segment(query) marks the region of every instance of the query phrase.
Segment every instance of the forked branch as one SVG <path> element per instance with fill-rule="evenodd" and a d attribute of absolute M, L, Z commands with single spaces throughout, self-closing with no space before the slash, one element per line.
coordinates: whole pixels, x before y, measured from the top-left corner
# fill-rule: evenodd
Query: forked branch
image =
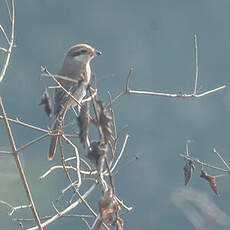
<path fill-rule="evenodd" d="M 26 192 L 27 197 L 31 206 L 31 208 L 35 221 L 37 224 L 39 230 L 43 230 L 35 205 L 33 201 L 29 186 L 26 179 L 22 165 L 19 157 L 19 153 L 16 147 L 13 135 L 8 121 L 7 117 L 2 101 L 1 96 L 0 98 L 0 105 L 3 117 L 4 122 L 6 127 L 6 131 L 7 131 L 11 146 L 14 158 L 23 184 L 24 188 Z"/>
<path fill-rule="evenodd" d="M 11 23 L 11 35 L 9 40 L 6 33 L 5 32 L 5 31 L 1 25 L 0 26 L 0 32 L 1 30 L 3 34 L 7 41 L 9 46 L 7 50 L 3 48 L 0 49 L 5 51 L 7 54 L 5 60 L 3 64 L 3 67 L 0 74 L 0 83 L 1 83 L 5 75 L 7 68 L 9 64 L 10 59 L 12 52 L 13 47 L 14 49 L 14 42 L 15 24 L 15 13 L 14 4 L 14 0 L 11 0 L 11 9 L 9 8 L 8 1 L 6 0 L 6 4 L 8 9 L 9 16 Z"/>

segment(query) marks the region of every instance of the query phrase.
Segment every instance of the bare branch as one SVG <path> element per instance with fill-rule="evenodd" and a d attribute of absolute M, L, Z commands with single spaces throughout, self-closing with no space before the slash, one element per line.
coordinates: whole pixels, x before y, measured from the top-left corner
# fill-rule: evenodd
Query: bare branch
<path fill-rule="evenodd" d="M 2 101 L 1 96 L 0 98 L 0 104 L 3 117 L 6 128 L 6 130 L 8 134 L 12 149 L 14 158 L 20 175 L 21 179 L 23 183 L 26 194 L 30 204 L 31 204 L 31 209 L 35 220 L 38 226 L 38 228 L 39 230 L 43 230 L 36 208 L 34 204 L 30 190 L 24 172 L 19 156 L 18 151 L 16 147 L 13 135 L 8 121 L 7 117 Z"/>
<path fill-rule="evenodd" d="M 11 22 L 12 24 L 13 18 L 13 12 L 12 14 L 9 6 L 8 0 L 5 0 L 5 4 L 6 4 L 9 16 Z"/>
<path fill-rule="evenodd" d="M 126 134 L 124 142 L 120 153 L 116 161 L 111 169 L 111 172 L 113 172 L 117 165 L 120 160 L 121 157 L 123 153 L 128 139 L 129 135 L 127 134 Z"/>
<path fill-rule="evenodd" d="M 7 54 L 8 50 L 2 47 L 0 47 L 0 51 L 6 52 Z"/>
<path fill-rule="evenodd" d="M 81 106 L 81 104 L 69 91 L 64 88 L 56 78 L 59 77 L 60 77 L 60 76 L 54 75 L 53 75 L 48 71 L 46 67 L 41 67 L 41 70 L 45 72 L 49 76 L 53 79 L 58 86 L 58 87 L 62 88 L 62 89 L 67 95 L 71 97 L 71 99 L 73 99 L 75 103 L 76 101 L 77 105 Z M 63 76 L 61 76 L 61 77 L 63 78 Z M 66 78 L 65 76 L 64 78 Z"/>
<path fill-rule="evenodd" d="M 52 223 L 61 217 L 65 216 L 65 214 L 66 214 L 77 207 L 82 201 L 80 198 L 68 207 L 62 211 L 61 211 L 57 214 L 52 217 L 48 220 L 42 223 L 42 227 L 44 227 Z M 83 199 L 86 199 L 91 192 L 93 191 L 96 186 L 96 183 L 94 183 L 82 196 Z M 29 228 L 26 230 L 37 230 L 38 228 L 36 225 L 35 227 Z"/>
<path fill-rule="evenodd" d="M 67 142 L 68 143 L 74 148 L 75 155 L 76 159 L 76 165 L 78 179 L 77 188 L 78 190 L 81 185 L 81 183 L 82 179 L 81 181 L 80 165 L 80 159 L 77 147 L 66 137 L 63 135 L 62 136 Z"/>
<path fill-rule="evenodd" d="M 128 212 L 132 210 L 134 208 L 132 207 L 128 207 L 127 204 L 126 206 L 122 200 L 120 200 L 117 196 L 115 197 L 120 206 L 127 210 Z"/>
<path fill-rule="evenodd" d="M 227 86 L 225 85 L 218 87 L 214 89 L 206 91 L 202 93 L 194 95 L 195 94 L 184 94 L 180 93 L 176 94 L 165 93 L 155 92 L 143 91 L 133 90 L 129 90 L 128 94 L 145 95 L 155 96 L 159 96 L 173 98 L 197 98 L 208 95 L 209 94 L 219 91 L 225 88 Z"/>
<path fill-rule="evenodd" d="M 224 172 L 230 174 L 230 170 L 228 170 L 214 166 L 211 165 L 207 163 L 201 161 L 197 158 L 193 158 L 193 157 L 182 154 L 179 155 L 179 156 L 187 160 L 189 160 L 196 163 L 200 164 L 202 166 L 206 166 L 206 167 L 214 169 L 218 171 Z"/>
<path fill-rule="evenodd" d="M 45 134 L 41 136 L 37 138 L 36 138 L 29 142 L 19 148 L 18 147 L 18 152 L 22 151 L 23 150 L 37 142 L 38 142 L 44 138 L 48 136 L 49 136 L 49 134 Z"/>
<path fill-rule="evenodd" d="M 229 166 L 221 155 L 221 154 L 217 152 L 215 148 L 213 148 L 213 152 L 216 153 L 219 158 L 223 163 L 230 172 L 230 167 Z"/>
<path fill-rule="evenodd" d="M 71 185 L 75 192 L 81 200 L 83 204 L 87 207 L 92 214 L 97 218 L 98 215 L 97 214 L 91 207 L 88 203 L 80 193 L 74 184 L 70 176 L 68 171 L 66 170 L 64 154 L 61 141 L 61 140 L 60 136 L 58 139 L 60 150 L 62 163 L 63 167 L 66 177 Z M 106 229 L 109 230 L 109 228 L 104 224 L 103 224 Z"/>
<path fill-rule="evenodd" d="M 194 41 L 195 55 L 195 77 L 194 90 L 193 94 L 196 95 L 197 93 L 198 77 L 198 51 L 197 40 L 197 36 L 195 33 L 194 37 Z"/>
<path fill-rule="evenodd" d="M 13 47 L 14 47 L 14 33 L 15 17 L 14 4 L 14 0 L 11 0 L 11 12 L 8 5 L 8 3 L 6 0 L 8 10 L 11 20 L 11 32 L 10 43 L 8 39 L 9 45 L 9 49 L 8 47 L 7 55 L 0 74 L 0 83 L 1 83 L 5 75 L 7 68 L 9 64 L 10 59 Z M 11 14 L 12 12 L 12 16 Z M 3 29 L 2 31 L 4 31 Z M 5 37 L 7 37 L 6 35 Z"/>
<path fill-rule="evenodd" d="M 109 91 L 108 91 L 110 102 L 110 108 L 112 116 L 112 118 L 113 124 L 112 122 L 113 126 L 113 130 L 115 142 L 114 149 L 116 149 L 117 132 L 116 125 L 116 124 L 114 111 L 112 105 L 112 97 Z"/>
<path fill-rule="evenodd" d="M 25 205 L 15 206 L 15 207 L 8 203 L 4 201 L 0 200 L 0 204 L 1 203 L 9 207 L 10 209 L 10 211 L 8 213 L 9 216 L 13 215 L 14 212 L 19 209 L 29 208 L 32 206 L 30 205 Z M 33 220 L 34 222 L 34 219 Z"/>
<path fill-rule="evenodd" d="M 17 117 L 15 121 L 15 119 L 7 118 L 8 121 L 19 125 L 33 129 L 39 131 L 49 133 L 49 130 L 43 129 L 32 125 L 27 123 L 25 123 L 21 121 L 20 121 Z M 0 115 L 0 119 L 4 119 L 3 116 Z"/>
<path fill-rule="evenodd" d="M 56 169 L 63 169 L 63 166 L 59 165 L 51 167 L 47 172 L 45 172 L 42 176 L 41 174 L 40 179 L 43 179 L 47 176 L 53 171 Z M 78 170 L 72 166 L 66 166 L 66 169 L 70 169 L 76 171 Z"/>
<path fill-rule="evenodd" d="M 128 94 L 142 95 L 157 96 L 173 98 L 198 98 L 221 90 L 225 88 L 226 86 L 227 85 L 223 85 L 219 87 L 209 90 L 199 94 L 197 94 L 198 80 L 198 49 L 197 40 L 197 36 L 195 33 L 194 37 L 195 55 L 195 76 L 194 89 L 192 94 L 188 94 L 176 93 L 178 94 L 173 93 L 153 92 L 153 91 L 133 90 L 129 88 L 129 83 L 132 71 L 133 71 L 133 68 L 130 68 L 129 72 L 127 77 L 125 90 L 115 97 L 112 101 L 112 103 L 113 103 L 119 99 L 121 97 Z M 108 103 L 107 108 L 109 105 Z"/>
<path fill-rule="evenodd" d="M 0 25 L 0 32 L 1 30 L 8 44 L 9 46 L 10 44 L 10 42 L 6 33 L 2 25 Z M 9 52 L 7 50 L 6 48 L 6 52 Z"/>

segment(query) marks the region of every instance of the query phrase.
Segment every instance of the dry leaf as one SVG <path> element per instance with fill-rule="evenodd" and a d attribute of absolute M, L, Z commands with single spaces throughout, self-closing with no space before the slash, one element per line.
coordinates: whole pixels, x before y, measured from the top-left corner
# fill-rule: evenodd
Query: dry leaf
<path fill-rule="evenodd" d="M 99 123 L 102 129 L 103 137 L 103 142 L 107 144 L 110 139 L 112 132 L 111 127 L 112 123 L 112 119 L 109 113 L 103 105 L 102 101 L 98 100 L 96 100 L 97 106 L 97 110 L 99 117 Z"/>
<path fill-rule="evenodd" d="M 97 225 L 96 230 L 103 230 L 105 229 L 102 223 L 104 223 L 108 225 L 112 225 L 117 226 L 115 223 L 116 223 L 118 219 L 116 213 L 118 212 L 118 204 L 113 194 L 111 187 L 109 187 L 109 188 L 104 194 L 98 203 L 99 211 L 100 216 Z M 120 227 L 121 224 L 119 223 L 118 222 L 118 227 Z M 118 228 L 116 229 L 118 230 L 122 230 L 122 228 Z"/>
<path fill-rule="evenodd" d="M 188 160 L 185 165 L 184 168 L 185 184 L 186 186 L 187 184 L 190 180 L 194 171 L 195 171 L 195 167 L 192 161 L 190 160 Z"/>
<path fill-rule="evenodd" d="M 84 149 L 87 145 L 87 142 L 89 130 L 89 103 L 87 102 L 81 106 L 79 117 L 77 118 L 79 129 L 80 130 L 79 137 L 82 144 L 83 142 L 83 145 Z"/>
<path fill-rule="evenodd" d="M 212 189 L 216 194 L 217 195 L 219 195 L 217 189 L 217 187 L 215 181 L 215 176 L 212 176 L 210 175 L 206 172 L 202 170 L 201 169 L 201 173 L 200 177 L 201 177 L 208 181 L 210 186 Z"/>
<path fill-rule="evenodd" d="M 44 110 L 46 113 L 48 117 L 50 117 L 52 110 L 51 100 L 47 89 L 46 89 L 42 96 L 41 100 L 39 104 L 40 105 L 44 105 Z"/>
<path fill-rule="evenodd" d="M 99 206 L 100 219 L 101 217 L 103 220 L 106 219 L 109 214 L 112 214 L 118 211 L 118 205 L 116 200 L 112 192 L 112 191 L 111 187 L 108 191 L 106 191 L 101 199 L 98 204 Z"/>
<path fill-rule="evenodd" d="M 115 225 L 116 230 L 123 230 L 123 219 L 122 219 L 119 217 L 118 217 L 116 222 Z"/>
<path fill-rule="evenodd" d="M 103 159 L 105 155 L 106 155 L 108 150 L 108 146 L 106 144 L 102 143 L 99 142 L 101 141 L 96 142 L 95 140 L 94 142 L 92 142 L 88 151 L 87 155 L 88 159 L 92 161 L 98 168 L 98 166 L 103 167 L 99 165 L 101 165 L 101 159 Z"/>

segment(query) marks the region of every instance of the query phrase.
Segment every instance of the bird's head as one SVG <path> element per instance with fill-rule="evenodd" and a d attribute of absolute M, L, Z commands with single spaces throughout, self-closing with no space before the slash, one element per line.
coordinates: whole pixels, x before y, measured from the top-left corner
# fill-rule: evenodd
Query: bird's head
<path fill-rule="evenodd" d="M 79 44 L 72 46 L 67 53 L 66 58 L 67 58 L 75 62 L 79 62 L 85 64 L 89 62 L 95 57 L 102 54 L 101 53 L 101 52 L 95 49 L 89 45 L 85 44 Z"/>

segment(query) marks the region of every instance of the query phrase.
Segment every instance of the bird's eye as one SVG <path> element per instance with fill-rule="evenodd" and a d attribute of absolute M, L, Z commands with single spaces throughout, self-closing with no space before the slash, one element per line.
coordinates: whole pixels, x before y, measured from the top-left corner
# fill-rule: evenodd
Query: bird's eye
<path fill-rule="evenodd" d="M 82 50 L 76 51 L 72 53 L 72 56 L 75 57 L 80 55 L 83 54 L 87 53 L 87 50 L 83 49 Z"/>
<path fill-rule="evenodd" d="M 79 56 L 81 53 L 81 51 L 75 51 L 77 52 L 73 52 L 72 55 L 74 57 Z"/>
<path fill-rule="evenodd" d="M 83 49 L 81 51 L 82 54 L 87 52 L 87 50 Z"/>

